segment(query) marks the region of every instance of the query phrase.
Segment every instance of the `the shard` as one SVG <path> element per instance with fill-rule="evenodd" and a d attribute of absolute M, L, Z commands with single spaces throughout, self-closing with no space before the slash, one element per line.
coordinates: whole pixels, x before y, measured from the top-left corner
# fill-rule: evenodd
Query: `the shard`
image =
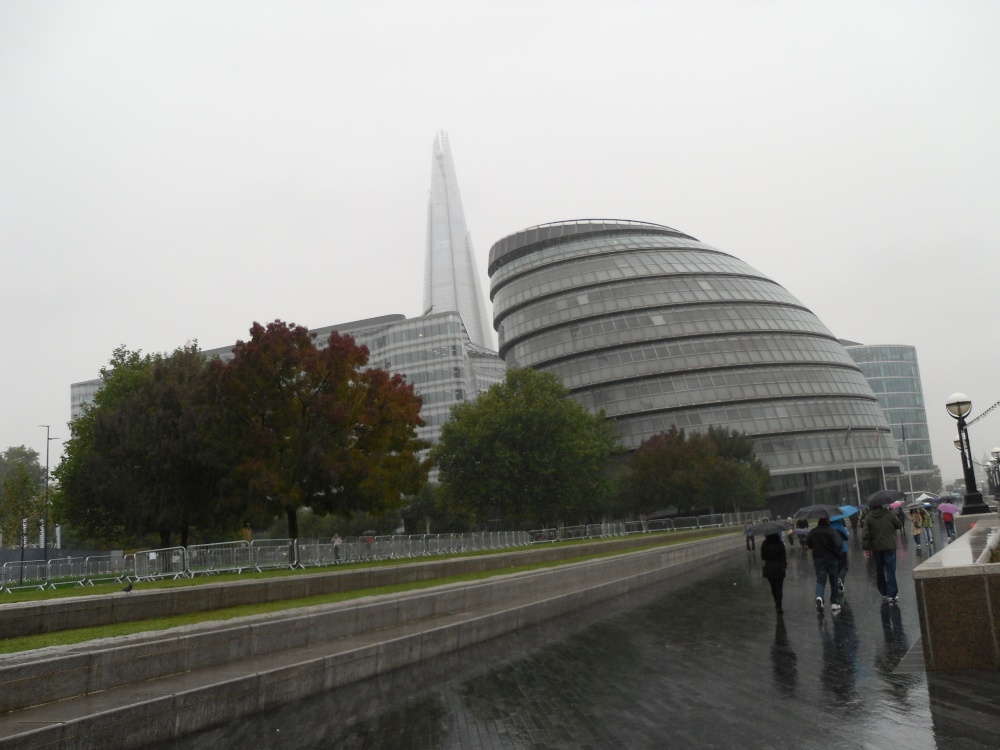
<path fill-rule="evenodd" d="M 432 154 L 432 175 L 428 211 L 424 290 L 424 314 L 457 311 L 460 315 L 472 342 L 482 347 L 494 349 L 492 332 L 459 192 L 454 164 L 447 135 L 440 131 L 434 142 Z"/>

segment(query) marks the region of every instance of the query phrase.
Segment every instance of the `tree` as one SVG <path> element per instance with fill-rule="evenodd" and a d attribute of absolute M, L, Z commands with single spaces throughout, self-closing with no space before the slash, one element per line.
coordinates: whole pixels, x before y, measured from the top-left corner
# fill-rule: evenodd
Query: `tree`
<path fill-rule="evenodd" d="M 705 433 L 686 434 L 673 426 L 669 431 L 652 436 L 642 443 L 630 461 L 621 485 L 626 505 L 635 513 L 646 514 L 674 506 L 681 513 L 703 508 L 760 507 L 765 503 L 769 478 L 767 469 L 754 454 L 752 440 L 744 434 L 722 428 L 711 428 Z"/>
<path fill-rule="evenodd" d="M 224 453 L 218 447 L 218 413 L 209 399 L 206 363 L 194 343 L 166 355 L 144 355 L 121 348 L 115 351 L 109 367 L 101 371 L 102 385 L 93 403 L 71 425 L 71 437 L 65 447 L 65 459 L 56 472 L 60 480 L 58 509 L 62 517 L 85 533 L 104 542 L 152 532 L 159 534 L 161 545 L 169 547 L 172 533 L 178 530 L 186 547 L 191 526 L 210 527 L 224 520 L 224 512 L 217 502 L 219 484 L 225 470 Z"/>
<path fill-rule="evenodd" d="M 18 465 L 23 465 L 26 469 L 37 487 L 44 487 L 45 475 L 45 467 L 40 464 L 38 451 L 22 446 L 10 447 L 0 455 L 0 486 L 9 473 Z"/>
<path fill-rule="evenodd" d="M 553 374 L 528 369 L 508 370 L 504 382 L 496 384 L 474 401 L 454 406 L 432 455 L 438 466 L 442 492 L 452 504 L 467 509 L 478 523 L 496 519 L 517 528 L 548 526 L 564 520 L 582 520 L 589 517 L 604 490 L 606 462 L 617 449 L 617 430 L 602 414 L 594 415 L 568 398 L 568 392 Z"/>
<path fill-rule="evenodd" d="M 325 348 L 316 347 L 313 336 L 302 326 L 275 321 L 264 327 L 255 322 L 249 342 L 238 341 L 231 362 L 211 364 L 217 376 L 217 397 L 229 426 L 234 462 L 231 490 L 245 505 L 248 516 L 259 520 L 285 513 L 291 538 L 298 536 L 297 510 L 305 505 L 316 511 L 347 515 L 354 510 L 378 511 L 398 508 L 404 494 L 415 492 L 426 480 L 427 466 L 417 455 L 426 445 L 416 437 L 421 402 L 401 376 L 366 368 L 369 352 L 350 337 L 332 333 Z"/>
<path fill-rule="evenodd" d="M 39 522 L 44 513 L 44 501 L 39 492 L 39 487 L 27 464 L 23 462 L 16 462 L 8 469 L 0 482 L 0 491 L 2 495 L 0 502 L 0 530 L 2 537 L 8 544 L 15 543 L 21 545 L 22 519 L 27 519 L 29 523 L 29 537 L 36 533 Z"/>

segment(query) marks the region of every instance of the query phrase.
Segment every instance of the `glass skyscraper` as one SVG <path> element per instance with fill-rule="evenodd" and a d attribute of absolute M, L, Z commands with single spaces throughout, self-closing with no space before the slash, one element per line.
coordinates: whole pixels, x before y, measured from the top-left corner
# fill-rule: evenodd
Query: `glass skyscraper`
<path fill-rule="evenodd" d="M 440 132 L 433 143 L 431 188 L 428 206 L 424 288 L 424 313 L 456 311 L 461 315 L 472 343 L 489 349 L 493 349 L 493 338 L 472 246 L 471 237 L 467 228 L 453 161 L 447 134 Z"/>
<path fill-rule="evenodd" d="M 914 490 L 925 489 L 926 481 L 935 472 L 916 349 L 905 345 L 865 345 L 854 342 L 844 341 L 847 350 L 861 370 L 879 401 L 890 427 L 902 464 L 904 474 L 899 490 L 910 492 L 910 479 Z"/>
<path fill-rule="evenodd" d="M 785 504 L 852 501 L 881 487 L 882 468 L 899 471 L 899 458 L 883 412 L 865 377 L 846 350 L 816 316 L 784 288 L 740 260 L 670 227 L 634 221 L 578 220 L 535 226 L 499 240 L 491 249 L 488 268 L 500 354 L 509 366 L 538 368 L 557 374 L 576 401 L 615 420 L 625 444 L 634 449 L 645 439 L 676 426 L 690 432 L 717 426 L 748 433 L 772 475 L 772 509 L 785 513 Z M 861 486 L 853 488 L 855 470 Z"/>

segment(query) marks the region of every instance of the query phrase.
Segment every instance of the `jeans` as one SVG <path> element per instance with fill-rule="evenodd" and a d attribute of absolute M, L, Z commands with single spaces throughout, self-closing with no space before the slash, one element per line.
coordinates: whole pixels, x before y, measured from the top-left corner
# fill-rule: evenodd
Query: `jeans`
<path fill-rule="evenodd" d="M 925 537 L 926 542 L 929 544 L 933 544 L 932 527 L 924 527 L 923 530 Z"/>
<path fill-rule="evenodd" d="M 826 582 L 829 581 L 831 590 L 830 603 L 834 604 L 838 603 L 838 588 L 837 583 L 838 577 L 839 563 L 836 558 L 822 558 L 818 559 L 814 559 L 814 568 L 816 572 L 816 597 L 822 599 L 824 595 Z"/>
<path fill-rule="evenodd" d="M 898 590 L 895 571 L 896 569 L 896 550 L 889 550 L 885 551 L 875 551 L 872 553 L 874 557 L 876 566 L 876 582 L 880 594 L 885 597 L 893 598 L 898 595 Z"/>

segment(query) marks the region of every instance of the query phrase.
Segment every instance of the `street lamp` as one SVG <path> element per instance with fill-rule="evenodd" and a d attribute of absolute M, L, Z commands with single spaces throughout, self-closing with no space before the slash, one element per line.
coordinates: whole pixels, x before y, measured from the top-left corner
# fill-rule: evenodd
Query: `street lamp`
<path fill-rule="evenodd" d="M 38 425 L 46 428 L 46 464 L 45 475 L 44 516 L 42 538 L 44 553 L 44 558 L 47 562 L 48 556 L 48 528 L 49 488 L 49 443 L 60 438 L 50 436 L 50 425 Z"/>
<path fill-rule="evenodd" d="M 993 494 L 995 501 L 1000 495 L 1000 445 L 992 449 L 991 454 L 993 458 L 991 462 L 993 473 Z"/>
<path fill-rule="evenodd" d="M 982 496 L 978 491 L 972 461 L 972 454 L 965 419 L 971 411 L 971 400 L 964 393 L 954 393 L 947 400 L 946 407 L 949 414 L 957 420 L 959 449 L 960 448 L 966 487 L 966 492 L 963 506 L 962 515 L 970 515 L 990 512 L 989 508 L 984 502 Z"/>

